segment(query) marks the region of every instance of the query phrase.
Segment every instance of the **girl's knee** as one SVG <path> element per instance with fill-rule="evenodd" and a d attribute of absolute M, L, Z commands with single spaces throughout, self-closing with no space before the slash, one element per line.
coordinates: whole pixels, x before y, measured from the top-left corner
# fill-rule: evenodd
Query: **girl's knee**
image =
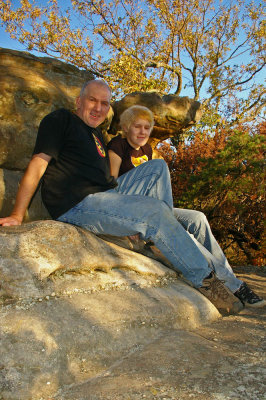
<path fill-rule="evenodd" d="M 168 166 L 166 162 L 162 159 L 152 159 L 147 163 L 145 164 L 149 164 L 149 167 L 151 167 L 153 171 L 153 172 L 158 171 L 162 174 L 165 172 L 169 173 L 168 172 Z"/>
<path fill-rule="evenodd" d="M 203 212 L 195 210 L 193 210 L 193 219 L 196 226 L 201 227 L 206 226 L 204 225 L 208 224 L 207 218 Z"/>
<path fill-rule="evenodd" d="M 166 164 L 165 160 L 161 159 L 153 159 L 149 161 L 149 163 L 160 166 L 164 168 L 165 167 L 167 167 L 167 162 Z"/>

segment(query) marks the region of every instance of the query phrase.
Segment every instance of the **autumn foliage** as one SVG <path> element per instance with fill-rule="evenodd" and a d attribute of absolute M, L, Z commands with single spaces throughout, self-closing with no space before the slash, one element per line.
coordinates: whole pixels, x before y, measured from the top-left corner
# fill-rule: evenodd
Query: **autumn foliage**
<path fill-rule="evenodd" d="M 12 38 L 20 42 L 29 51 L 37 51 L 49 56 L 63 60 L 106 80 L 112 89 L 116 99 L 134 91 L 156 91 L 162 94 L 174 93 L 181 96 L 188 96 L 201 102 L 203 113 L 201 128 L 197 128 L 184 140 L 165 144 L 159 148 L 171 169 L 175 206 L 198 209 L 205 212 L 221 245 L 234 263 L 248 262 L 262 265 L 263 218 L 264 192 L 263 148 L 265 135 L 265 124 L 255 129 L 256 121 L 262 120 L 265 103 L 265 88 L 262 77 L 265 66 L 265 7 L 262 1 L 240 0 L 236 1 L 218 0 L 74 0 L 68 1 L 0 0 L 0 23 Z"/>
<path fill-rule="evenodd" d="M 209 220 L 216 237 L 226 252 L 231 262 L 235 264 L 246 263 L 258 265 L 265 265 L 265 260 L 263 254 L 265 197 L 265 174 L 264 170 L 265 140 L 266 127 L 264 122 L 256 130 L 246 126 L 240 126 L 232 131 L 222 128 L 218 129 L 211 135 L 207 132 L 195 132 L 189 139 L 179 143 L 176 147 L 166 143 L 159 149 L 169 166 L 171 174 L 174 202 L 176 207 L 197 209 L 203 211 Z"/>
<path fill-rule="evenodd" d="M 210 107 L 218 113 L 236 97 L 238 106 L 237 114 L 233 118 L 253 117 L 259 114 L 264 103 L 264 88 L 260 77 L 265 64 L 265 25 L 263 21 L 265 8 L 262 1 L 238 0 L 239 1 L 215 0 L 77 0 L 66 1 L 52 0 L 46 1 L 24 0 L 0 0 L 0 23 L 13 38 L 18 40 L 29 51 L 36 51 L 64 60 L 107 80 L 116 96 L 135 91 L 146 91 L 155 90 L 165 94 L 172 93 L 183 96 L 188 95 L 204 105 L 206 113 Z"/>

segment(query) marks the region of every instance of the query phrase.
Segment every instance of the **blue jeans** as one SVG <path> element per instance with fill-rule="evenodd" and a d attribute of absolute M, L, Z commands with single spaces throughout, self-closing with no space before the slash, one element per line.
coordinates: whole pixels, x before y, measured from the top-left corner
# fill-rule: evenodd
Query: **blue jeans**
<path fill-rule="evenodd" d="M 238 290 L 243 281 L 237 279 L 223 252 L 213 234 L 205 214 L 199 211 L 186 209 L 174 208 L 173 212 L 176 218 L 182 225 L 190 235 L 199 249 L 213 269 L 220 280 L 225 282 L 225 284 L 233 293 Z"/>
<path fill-rule="evenodd" d="M 182 273 L 184 277 L 196 287 L 201 287 L 203 279 L 210 274 L 212 267 L 200 250 L 194 239 L 188 233 L 182 224 L 178 221 L 173 212 L 173 207 L 170 175 L 166 163 L 162 160 L 156 159 L 145 163 L 131 170 L 118 178 L 118 187 L 107 191 L 89 195 L 74 207 L 58 218 L 59 221 L 83 227 L 96 234 L 107 234 L 117 236 L 126 236 L 140 234 L 141 240 L 152 240 L 156 246 L 166 257 L 171 263 L 174 269 Z"/>

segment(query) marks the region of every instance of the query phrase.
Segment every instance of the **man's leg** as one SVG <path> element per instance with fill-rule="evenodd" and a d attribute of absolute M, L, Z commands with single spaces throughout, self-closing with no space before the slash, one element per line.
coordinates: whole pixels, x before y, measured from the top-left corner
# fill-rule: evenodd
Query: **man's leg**
<path fill-rule="evenodd" d="M 211 270 L 206 260 L 196 246 L 191 238 L 175 218 L 170 208 L 163 202 L 152 197 L 133 195 L 125 195 L 118 193 L 113 189 L 106 192 L 97 193 L 88 196 L 65 214 L 58 218 L 59 221 L 81 226 L 96 234 L 106 234 L 118 236 L 136 235 L 138 232 L 143 240 L 152 240 L 158 248 L 172 264 L 173 268 L 181 272 L 187 280 L 191 282 L 195 287 L 201 286 L 203 279 L 210 274 Z"/>
<path fill-rule="evenodd" d="M 238 280 L 234 274 L 225 256 L 213 235 L 206 217 L 203 213 L 197 211 L 191 210 L 174 209 L 174 213 L 176 218 L 189 233 L 194 243 L 207 260 L 209 265 L 215 272 L 219 280 L 225 282 L 226 286 L 234 293 L 239 291 L 243 284 L 242 281 Z M 162 160 L 153 160 L 136 168 L 121 176 L 118 180 L 119 185 L 116 191 L 126 194 L 138 194 L 146 196 L 150 196 L 162 200 L 172 208 L 172 191 L 169 171 L 166 163 Z M 211 287 L 215 288 L 213 294 L 209 295 L 209 289 L 206 293 L 206 285 L 201 291 L 210 299 L 218 294 L 218 286 L 223 293 L 223 290 L 219 282 L 213 281 L 217 278 L 213 277 Z M 248 302 L 258 302 L 262 300 L 251 290 L 248 294 Z M 234 300 L 231 298 L 231 310 L 239 310 L 238 305 L 234 304 Z M 177 235 L 184 235 L 183 231 L 178 225 Z M 210 282 L 207 281 L 206 283 L 210 288 Z M 246 289 L 243 296 L 246 296 Z"/>
<path fill-rule="evenodd" d="M 148 162 L 130 171 L 118 180 L 118 187 L 105 192 L 89 195 L 57 220 L 84 227 L 96 234 L 106 234 L 118 236 L 128 236 L 138 234 L 145 240 L 152 240 L 156 246 L 170 262 L 175 270 L 182 272 L 183 276 L 204 294 L 222 312 L 239 312 L 241 304 L 225 286 L 216 278 L 206 260 L 182 225 L 175 219 L 169 198 L 169 183 L 162 178 L 163 174 L 155 173 L 159 165 L 162 170 L 168 169 L 163 160 L 152 160 L 155 162 Z M 159 201 L 156 196 L 161 197 Z"/>
<path fill-rule="evenodd" d="M 195 242 L 201 252 L 207 260 L 213 267 L 217 276 L 220 280 L 224 281 L 226 286 L 233 292 L 237 291 L 243 282 L 236 278 L 230 265 L 218 243 L 213 235 L 207 219 L 204 213 L 194 210 L 175 208 L 174 207 L 173 212 L 176 218 L 189 233 L 195 238 Z"/>
<path fill-rule="evenodd" d="M 223 281 L 230 290 L 234 292 L 239 288 L 242 282 L 236 278 L 229 264 L 220 247 L 214 237 L 206 217 L 203 213 L 193 210 L 189 210 L 173 208 L 174 215 L 183 228 L 192 235 L 192 239 L 201 252 L 215 271 L 219 279 Z M 136 168 L 131 170 L 118 178 L 118 187 L 116 190 L 120 193 L 128 195 L 139 195 L 153 197 L 163 201 L 172 209 L 172 193 L 169 169 L 164 160 L 155 159 L 143 164 Z M 178 225 L 177 235 L 184 235 L 183 229 Z"/>

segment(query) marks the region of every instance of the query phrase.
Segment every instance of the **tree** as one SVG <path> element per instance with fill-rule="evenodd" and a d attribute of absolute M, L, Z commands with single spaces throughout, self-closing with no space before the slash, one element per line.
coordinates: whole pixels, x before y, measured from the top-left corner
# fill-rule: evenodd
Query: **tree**
<path fill-rule="evenodd" d="M 189 208 L 201 210 L 206 214 L 216 236 L 222 246 L 228 253 L 234 263 L 244 262 L 265 265 L 265 259 L 263 255 L 264 224 L 265 210 L 265 173 L 264 169 L 266 124 L 262 124 L 258 127 L 252 128 L 240 125 L 234 131 L 218 128 L 213 136 L 206 133 L 199 132 L 188 141 L 179 144 L 176 149 L 166 143 L 159 149 L 169 166 L 171 174 L 174 202 L 176 207 Z"/>
<path fill-rule="evenodd" d="M 16 38 L 30 50 L 36 50 L 64 60 L 82 68 L 91 70 L 94 74 L 107 80 L 115 91 L 116 95 L 139 91 L 155 90 L 165 93 L 185 94 L 188 89 L 195 100 L 201 100 L 207 111 L 217 115 L 216 123 L 220 120 L 221 111 L 226 104 L 230 110 L 231 101 L 238 103 L 238 110 L 229 117 L 234 120 L 246 117 L 252 118 L 260 112 L 264 103 L 263 96 L 265 92 L 262 84 L 256 83 L 255 78 L 262 70 L 265 64 L 265 56 L 263 44 L 265 34 L 263 23 L 263 4 L 259 2 L 214 0 L 71 0 L 71 6 L 65 9 L 60 8 L 56 0 L 47 1 L 46 6 L 40 6 L 32 0 L 21 0 L 19 8 L 15 6 L 15 1 L 0 0 L 0 20 L 12 37 Z"/>

